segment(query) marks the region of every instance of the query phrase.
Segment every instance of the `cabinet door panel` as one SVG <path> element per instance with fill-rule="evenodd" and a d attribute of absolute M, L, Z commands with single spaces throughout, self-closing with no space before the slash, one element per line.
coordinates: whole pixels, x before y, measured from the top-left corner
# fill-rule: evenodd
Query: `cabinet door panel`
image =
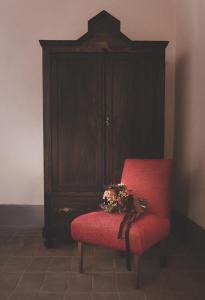
<path fill-rule="evenodd" d="M 107 129 L 107 180 L 113 182 L 120 181 L 123 164 L 126 158 L 158 158 L 163 156 L 163 135 L 164 85 L 163 62 L 162 55 L 158 53 L 145 53 L 139 52 L 137 53 L 124 53 L 107 54 L 106 59 L 106 68 L 107 72 L 106 83 L 106 97 L 108 113 L 110 120 L 110 125 Z"/>
<path fill-rule="evenodd" d="M 104 179 L 104 130 L 103 126 L 104 114 L 103 85 L 103 60 L 101 54 L 77 53 L 57 53 L 53 55 L 51 71 L 51 118 L 52 122 L 51 127 L 51 132 L 52 182 L 53 191 L 68 192 L 91 191 L 97 191 L 101 190 Z"/>

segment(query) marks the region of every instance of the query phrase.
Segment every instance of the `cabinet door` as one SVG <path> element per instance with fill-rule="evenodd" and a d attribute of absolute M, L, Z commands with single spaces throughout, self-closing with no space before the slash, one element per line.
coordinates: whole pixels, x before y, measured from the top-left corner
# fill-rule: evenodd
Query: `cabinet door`
<path fill-rule="evenodd" d="M 80 53 L 59 53 L 51 54 L 51 94 L 50 96 L 51 102 L 51 180 L 52 192 L 61 192 L 65 193 L 70 192 L 96 192 L 101 190 L 104 180 L 104 120 L 103 73 L 103 59 L 102 54 Z"/>
<path fill-rule="evenodd" d="M 159 52 L 139 52 L 135 53 L 123 53 L 107 54 L 105 59 L 106 63 L 106 90 L 107 112 L 110 123 L 107 129 L 107 182 L 119 182 L 121 175 L 123 165 L 125 158 L 159 158 L 163 156 L 163 135 L 164 95 L 164 70 L 163 55 Z"/>

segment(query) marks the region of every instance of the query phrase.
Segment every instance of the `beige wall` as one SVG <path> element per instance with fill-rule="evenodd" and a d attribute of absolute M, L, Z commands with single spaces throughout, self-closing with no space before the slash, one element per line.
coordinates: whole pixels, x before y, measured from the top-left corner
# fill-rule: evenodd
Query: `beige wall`
<path fill-rule="evenodd" d="M 204 115 L 205 111 L 205 38 L 204 34 L 205 22 L 205 0 L 181 0 L 176 2 L 176 30 L 177 34 L 176 39 L 176 117 L 175 131 L 176 133 L 175 144 L 175 155 L 177 162 L 177 182 L 176 201 L 175 205 L 178 209 L 205 229 L 205 121 Z"/>
<path fill-rule="evenodd" d="M 1 166 L 0 173 L 0 203 L 33 204 L 43 204 L 43 182 L 42 103 L 42 71 L 41 50 L 38 39 L 76 39 L 86 32 L 88 19 L 105 9 L 116 17 L 121 20 L 122 30 L 130 39 L 153 40 L 170 40 L 167 51 L 166 122 L 166 156 L 172 156 L 174 77 L 175 43 L 175 13 L 173 0 L 72 0 L 0 0 L 0 7 L 0 116 L 0 134 L 1 138 L 0 159 Z"/>

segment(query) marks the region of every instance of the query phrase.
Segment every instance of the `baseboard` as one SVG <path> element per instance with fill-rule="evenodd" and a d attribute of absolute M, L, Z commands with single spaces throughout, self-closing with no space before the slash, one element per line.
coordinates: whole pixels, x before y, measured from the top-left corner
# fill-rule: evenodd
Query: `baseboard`
<path fill-rule="evenodd" d="M 177 210 L 173 210 L 172 217 L 172 226 L 171 230 L 174 235 L 179 239 L 188 245 L 192 250 L 196 252 L 200 251 L 201 252 L 205 251 L 205 230 L 202 228 L 197 224 L 187 217 L 178 211 Z"/>
<path fill-rule="evenodd" d="M 39 228 L 43 226 L 44 205 L 2 205 L 4 204 L 0 205 L 0 227 L 21 228 Z"/>

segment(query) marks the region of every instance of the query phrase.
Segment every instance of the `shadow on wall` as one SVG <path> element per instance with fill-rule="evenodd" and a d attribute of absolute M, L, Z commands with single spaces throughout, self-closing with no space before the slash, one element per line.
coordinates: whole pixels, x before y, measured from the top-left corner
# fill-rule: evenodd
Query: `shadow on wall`
<path fill-rule="evenodd" d="M 176 164 L 176 168 L 174 199 L 174 207 L 182 212 L 187 215 L 189 209 L 190 197 L 190 191 L 191 193 L 190 185 L 191 181 L 190 174 L 190 156 L 189 139 L 189 135 L 187 131 L 187 126 L 190 121 L 190 109 L 188 99 L 187 88 L 189 84 L 191 79 L 187 77 L 187 74 L 190 74 L 189 55 L 184 55 L 177 59 L 176 64 L 176 75 L 175 96 L 175 117 L 174 140 L 174 157 Z"/>
<path fill-rule="evenodd" d="M 175 189 L 174 196 L 174 207 L 185 215 L 189 215 L 190 209 L 193 210 L 193 202 L 191 208 L 191 202 L 200 197 L 199 192 L 202 185 L 203 187 L 202 179 L 203 181 L 203 152 L 198 150 L 198 153 L 192 152 L 198 145 L 193 145 L 194 141 L 193 121 L 192 102 L 196 96 L 196 92 L 194 84 L 196 80 L 193 75 L 194 73 L 192 69 L 193 65 L 190 64 L 190 55 L 188 52 L 176 60 L 176 86 L 175 109 L 175 118 L 174 141 L 174 156 L 176 163 Z M 198 141 L 199 145 L 200 141 Z"/>

